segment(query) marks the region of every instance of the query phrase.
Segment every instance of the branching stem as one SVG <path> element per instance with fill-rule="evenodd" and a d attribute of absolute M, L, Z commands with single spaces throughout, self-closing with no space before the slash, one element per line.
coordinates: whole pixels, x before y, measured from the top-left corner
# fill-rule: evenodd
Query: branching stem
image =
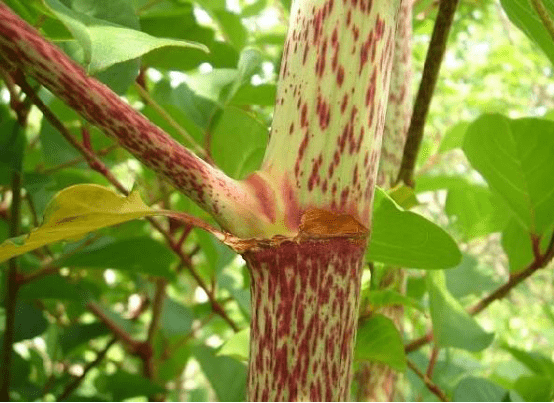
<path fill-rule="evenodd" d="M 423 381 L 426 386 L 434 395 L 438 397 L 440 401 L 449 402 L 450 400 L 442 390 L 435 384 L 430 380 L 428 376 L 419 370 L 416 365 L 412 361 L 408 359 L 407 362 L 409 368 Z"/>

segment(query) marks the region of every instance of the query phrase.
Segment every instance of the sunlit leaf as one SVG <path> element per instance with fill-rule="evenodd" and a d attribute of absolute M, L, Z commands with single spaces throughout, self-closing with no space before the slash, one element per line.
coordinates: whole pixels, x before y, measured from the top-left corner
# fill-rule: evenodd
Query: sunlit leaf
<path fill-rule="evenodd" d="M 499 194 L 516 215 L 523 226 L 532 233 L 541 234 L 543 230 L 554 222 L 554 158 L 554 122 L 542 119 L 528 118 L 512 120 L 501 115 L 483 115 L 470 125 L 466 133 L 463 149 L 471 164 L 485 178 L 492 189 Z"/>
<path fill-rule="evenodd" d="M 43 246 L 63 240 L 75 240 L 79 239 L 88 233 L 96 230 L 146 216 L 155 215 L 156 211 L 145 205 L 141 199 L 138 191 L 134 191 L 127 197 L 123 197 L 108 189 L 101 186 L 90 184 L 72 186 L 59 192 L 49 204 L 46 209 L 43 224 L 28 235 L 13 239 L 9 239 L 0 245 L 0 262 Z"/>
<path fill-rule="evenodd" d="M 236 333 L 228 339 L 217 353 L 217 355 L 222 356 L 229 356 L 234 358 L 240 361 L 247 361 L 249 352 L 250 333 L 250 329 L 248 327 Z"/>
<path fill-rule="evenodd" d="M 188 41 L 153 37 L 138 30 L 110 23 L 70 9 L 57 0 L 45 0 L 47 4 L 73 34 L 83 48 L 85 57 L 85 62 L 91 74 L 101 71 L 115 64 L 134 59 L 157 48 L 168 46 L 191 47 L 208 51 L 204 45 Z"/>
<path fill-rule="evenodd" d="M 382 190 L 378 189 L 375 194 L 373 221 L 373 226 L 370 243 L 366 257 L 370 261 L 377 261 L 393 266 L 427 269 L 444 269 L 457 265 L 462 257 L 456 244 L 450 236 L 440 227 L 416 213 L 401 210 Z"/>

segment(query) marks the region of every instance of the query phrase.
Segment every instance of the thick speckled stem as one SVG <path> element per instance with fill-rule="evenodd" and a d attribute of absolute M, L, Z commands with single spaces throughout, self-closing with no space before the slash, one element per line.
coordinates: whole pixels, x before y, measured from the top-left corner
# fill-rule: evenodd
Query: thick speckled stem
<path fill-rule="evenodd" d="M 373 193 L 377 171 L 388 93 L 397 15 L 400 0 L 295 0 L 292 5 L 289 30 L 283 54 L 274 120 L 269 144 L 259 176 L 274 185 L 276 204 L 274 208 L 276 220 L 285 224 L 280 233 L 295 233 L 304 210 L 313 207 L 349 214 L 365 226 L 369 226 Z"/>
<path fill-rule="evenodd" d="M 413 100 L 412 95 L 412 59 L 411 55 L 412 29 L 412 0 L 402 0 L 399 16 L 395 45 L 388 103 L 382 145 L 379 171 L 377 181 L 378 185 L 386 189 L 390 188 L 394 183 L 400 168 L 404 146 L 410 121 Z M 397 372 L 387 365 L 376 362 L 362 362 L 357 370 L 354 377 L 357 383 L 357 401 L 394 401 L 398 376 Z M 390 267 L 379 284 L 379 288 L 391 289 L 402 293 L 405 289 L 405 269 Z M 375 311 L 384 315 L 393 321 L 397 328 L 401 331 L 404 311 L 401 305 L 384 307 Z M 367 312 L 371 307 L 361 306 L 362 312 Z"/>
<path fill-rule="evenodd" d="M 288 236 L 306 228 L 306 213 L 316 208 L 349 218 L 369 229 L 372 202 L 384 125 L 399 1 L 343 0 L 294 0 L 292 6 L 289 29 L 282 61 L 274 120 L 269 144 L 261 170 L 250 177 L 273 200 L 268 206 L 276 224 L 272 230 Z M 266 247 L 257 246 L 243 254 L 252 274 L 252 313 L 248 397 L 252 401 L 350 400 L 352 358 L 358 312 L 360 274 L 364 261 L 365 241 L 356 236 L 325 237 L 334 218 L 322 215 L 311 223 L 322 238 L 309 237 L 300 242 L 293 239 Z"/>
<path fill-rule="evenodd" d="M 235 181 L 225 175 L 199 158 L 169 136 L 126 103 L 106 86 L 88 75 L 62 51 L 41 37 L 37 31 L 13 13 L 7 6 L 0 2 L 0 62 L 5 66 L 11 68 L 21 68 L 24 73 L 33 77 L 88 121 L 95 125 L 153 170 L 169 179 L 173 184 L 215 217 L 223 227 L 239 236 L 250 235 L 267 220 L 257 199 L 248 184 Z"/>
<path fill-rule="evenodd" d="M 248 397 L 249 401 L 350 401 L 353 347 L 357 325 L 361 270 L 363 266 L 366 239 L 352 240 L 348 236 L 322 240 L 286 241 L 275 247 L 268 248 L 262 247 L 248 251 L 243 255 L 251 271 L 252 311 Z"/>

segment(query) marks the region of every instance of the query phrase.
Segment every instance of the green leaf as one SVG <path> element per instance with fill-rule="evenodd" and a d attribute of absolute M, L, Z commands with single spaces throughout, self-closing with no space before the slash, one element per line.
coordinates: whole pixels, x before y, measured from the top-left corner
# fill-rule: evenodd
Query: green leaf
<path fill-rule="evenodd" d="M 507 351 L 517 360 L 523 364 L 537 375 L 544 375 L 549 377 L 554 380 L 554 362 L 550 359 L 541 354 L 534 352 L 527 352 L 523 350 L 506 345 L 502 345 L 501 348 Z"/>
<path fill-rule="evenodd" d="M 46 209 L 43 224 L 26 236 L 9 239 L 0 244 L 0 262 L 43 246 L 63 240 L 78 240 L 88 233 L 103 228 L 139 218 L 159 214 L 156 210 L 151 209 L 142 202 L 138 191 L 134 191 L 127 197 L 123 197 L 108 189 L 97 185 L 86 184 L 72 186 L 59 192 L 49 204 Z"/>
<path fill-rule="evenodd" d="M 26 143 L 25 133 L 20 124 L 15 119 L 9 118 L 0 124 L 0 169 L 8 168 L 7 174 L 10 178 L 12 175 L 8 173 L 12 170 L 20 172 L 22 171 L 23 155 Z"/>
<path fill-rule="evenodd" d="M 419 310 L 420 312 L 424 312 L 422 305 L 416 300 L 391 289 L 377 290 L 368 289 L 363 295 L 362 298 L 365 304 L 369 304 L 372 308 L 377 308 L 387 306 L 407 306 Z"/>
<path fill-rule="evenodd" d="M 534 259 L 531 240 L 529 233 L 521 226 L 516 219 L 512 219 L 502 233 L 502 246 L 508 257 L 510 272 L 514 273 L 520 271 L 532 263 Z"/>
<path fill-rule="evenodd" d="M 493 274 L 480 267 L 477 260 L 473 256 L 463 253 L 461 263 L 456 267 L 446 271 L 446 284 L 449 291 L 454 298 L 461 298 L 470 295 L 478 295 L 484 291 L 489 291 L 501 283 L 493 277 Z"/>
<path fill-rule="evenodd" d="M 74 349 L 91 340 L 98 337 L 110 334 L 110 330 L 101 322 L 97 322 L 88 324 L 76 323 L 71 325 L 63 330 L 62 334 L 59 337 L 59 344 L 65 355 L 68 354 Z"/>
<path fill-rule="evenodd" d="M 376 314 L 363 321 L 359 327 L 356 339 L 355 354 L 355 359 L 368 361 L 385 363 L 395 370 L 402 372 L 406 370 L 406 358 L 401 337 L 393 322 L 388 318 L 380 314 Z"/>
<path fill-rule="evenodd" d="M 501 0 L 501 3 L 510 20 L 528 36 L 533 41 L 543 50 L 552 63 L 554 63 L 554 43 L 548 31 L 535 11 L 528 0 Z M 549 13 L 551 19 L 554 14 L 554 4 L 550 1 L 541 1 Z"/>
<path fill-rule="evenodd" d="M 528 402 L 543 402 L 552 401 L 554 389 L 554 384 L 553 379 L 545 376 L 537 375 L 533 375 L 531 376 L 522 376 L 517 379 L 514 385 L 514 389 Z"/>
<path fill-rule="evenodd" d="M 275 102 L 276 92 L 276 86 L 273 84 L 264 84 L 256 86 L 248 83 L 240 87 L 236 92 L 230 101 L 230 104 L 239 106 L 250 105 L 273 106 Z"/>
<path fill-rule="evenodd" d="M 204 45 L 190 41 L 159 38 L 154 37 L 140 31 L 92 17 L 86 14 L 75 11 L 65 6 L 57 0 L 45 0 L 46 3 L 56 15 L 67 27 L 79 42 L 83 49 L 86 67 L 92 75 L 115 64 L 134 59 L 155 49 L 168 46 L 189 47 L 209 51 Z"/>
<path fill-rule="evenodd" d="M 418 205 L 419 203 L 412 188 L 404 185 L 396 186 L 388 191 L 388 195 L 403 209 L 409 210 L 411 208 Z"/>
<path fill-rule="evenodd" d="M 214 390 L 219 401 L 229 401 L 236 402 L 245 400 L 245 396 L 247 369 L 245 365 L 238 361 L 230 357 L 222 356 L 217 356 L 214 349 L 206 346 L 200 346 L 194 349 L 194 355 L 200 364 L 201 368 Z"/>
<path fill-rule="evenodd" d="M 218 22 L 224 34 L 230 43 L 238 50 L 242 49 L 245 46 L 247 38 L 247 32 L 241 21 L 241 17 L 224 9 L 212 10 L 212 14 Z"/>
<path fill-rule="evenodd" d="M 51 275 L 36 279 L 23 285 L 18 292 L 18 298 L 25 300 L 40 299 L 76 300 L 82 300 L 86 299 L 88 293 L 87 289 L 71 283 L 65 278 L 57 274 L 55 275 Z"/>
<path fill-rule="evenodd" d="M 454 224 L 461 232 L 464 239 L 467 240 L 484 236 L 494 232 L 498 232 L 505 228 L 511 215 L 511 211 L 505 207 L 504 203 L 486 187 L 478 185 L 472 185 L 468 184 L 464 186 L 449 189 L 446 201 L 445 208 L 446 213 L 454 220 Z"/>
<path fill-rule="evenodd" d="M 224 343 L 217 353 L 218 356 L 228 356 L 240 361 L 248 361 L 249 350 L 250 336 L 250 330 L 248 327 L 234 334 Z"/>
<path fill-rule="evenodd" d="M 201 246 L 202 252 L 205 256 L 208 270 L 210 276 L 217 275 L 236 257 L 236 253 L 216 240 L 212 235 L 202 231 L 196 230 L 195 232 L 199 243 Z"/>
<path fill-rule="evenodd" d="M 219 167 L 230 176 L 236 179 L 242 179 L 250 173 L 259 168 L 263 158 L 269 135 L 267 127 L 248 113 L 236 107 L 230 106 L 225 108 L 222 115 L 218 120 L 212 133 L 211 144 L 212 157 Z"/>
<path fill-rule="evenodd" d="M 108 243 L 102 242 L 98 242 L 74 254 L 63 260 L 65 266 L 101 269 L 111 268 L 172 278 L 174 274 L 171 270 L 170 266 L 174 262 L 175 258 L 172 252 L 165 246 L 159 242 L 147 237 L 134 238 L 119 240 Z"/>
<path fill-rule="evenodd" d="M 138 396 L 144 396 L 146 397 L 165 392 L 165 389 L 160 386 L 155 384 L 150 380 L 137 374 L 133 374 L 120 370 L 113 374 L 102 378 L 98 378 L 97 382 L 97 386 L 101 386 L 98 390 L 106 390 L 112 393 L 113 401 L 124 401 L 122 400 Z M 99 385 L 99 381 L 105 384 L 103 385 Z"/>
<path fill-rule="evenodd" d="M 450 236 L 440 227 L 416 213 L 401 210 L 382 190 L 377 189 L 375 195 L 373 219 L 373 228 L 368 251 L 366 257 L 368 261 L 377 261 L 388 265 L 395 266 L 425 269 L 443 269 L 455 266 L 461 261 L 461 254 L 456 244 Z"/>
<path fill-rule="evenodd" d="M 166 297 L 163 304 L 163 308 L 161 318 L 161 329 L 167 337 L 178 336 L 185 336 L 191 331 L 193 318 L 193 313 L 190 308 L 177 302 L 170 297 Z"/>
<path fill-rule="evenodd" d="M 159 360 L 159 364 L 157 376 L 160 382 L 168 382 L 174 380 L 176 376 L 181 375 L 191 355 L 189 346 L 185 344 L 175 350 L 173 350 L 169 356 L 163 356 L 163 358 Z M 161 347 L 163 350 L 164 346 Z"/>
<path fill-rule="evenodd" d="M 470 123 L 462 121 L 449 128 L 442 139 L 438 152 L 442 153 L 447 152 L 462 147 L 464 137 L 467 129 Z"/>
<path fill-rule="evenodd" d="M 42 334 L 47 328 L 48 322 L 44 317 L 42 311 L 29 303 L 21 301 L 17 301 L 15 309 L 15 319 L 13 341 L 15 343 L 24 340 L 33 338 Z"/>
<path fill-rule="evenodd" d="M 508 391 L 500 386 L 486 379 L 469 376 L 460 381 L 454 390 L 453 395 L 453 401 L 460 402 L 496 402 L 505 401 L 508 394 Z"/>
<path fill-rule="evenodd" d="M 428 287 L 430 298 L 430 309 L 433 325 L 433 329 L 436 343 L 443 347 L 454 347 L 474 352 L 484 350 L 492 341 L 495 334 L 485 332 L 479 325 L 463 308 L 460 304 L 449 292 L 446 286 L 445 273 L 438 271 L 432 271 L 427 273 L 428 279 Z"/>
<path fill-rule="evenodd" d="M 463 149 L 472 166 L 486 179 L 490 187 L 499 194 L 516 215 L 523 226 L 531 232 L 541 234 L 543 230 L 554 222 L 554 158 L 554 122 L 535 118 L 529 118 L 513 120 L 500 115 L 483 115 L 470 125 L 466 134 Z"/>

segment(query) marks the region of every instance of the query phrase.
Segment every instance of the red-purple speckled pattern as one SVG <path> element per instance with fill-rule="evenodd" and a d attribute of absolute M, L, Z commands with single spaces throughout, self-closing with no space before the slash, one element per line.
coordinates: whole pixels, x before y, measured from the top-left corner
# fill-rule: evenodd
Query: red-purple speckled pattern
<path fill-rule="evenodd" d="M 288 241 L 275 248 L 261 248 L 243 254 L 251 271 L 252 311 L 248 397 L 250 401 L 349 401 L 353 348 L 357 324 L 361 270 L 364 260 L 365 240 L 354 241 L 346 238 L 298 242 Z"/>

